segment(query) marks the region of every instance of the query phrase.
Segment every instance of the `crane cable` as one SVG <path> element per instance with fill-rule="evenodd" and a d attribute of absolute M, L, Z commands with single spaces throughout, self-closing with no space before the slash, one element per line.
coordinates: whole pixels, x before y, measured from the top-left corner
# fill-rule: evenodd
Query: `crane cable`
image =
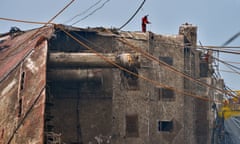
<path fill-rule="evenodd" d="M 98 1 L 82 12 L 75 15 L 75 16 L 68 20 L 63 23 L 68 23 L 72 21 L 77 17 L 84 15 L 86 13 L 94 7 L 99 4 L 102 0 L 98 0 Z"/>
<path fill-rule="evenodd" d="M 204 85 L 213 89 L 217 90 L 226 94 L 228 94 L 233 97 L 237 97 L 236 96 L 229 93 L 221 89 L 215 87 L 206 83 L 204 83 L 201 81 L 193 78 L 183 72 L 180 71 L 173 67 L 172 67 L 165 63 L 161 61 L 155 57 L 148 53 L 135 46 L 131 44 L 127 41 L 125 39 L 121 38 L 122 39 L 117 39 L 121 42 L 128 45 L 131 49 L 143 54 L 144 56 L 150 60 L 155 61 L 162 65 L 169 70 L 170 70 L 184 77 L 185 78 L 186 78 L 199 84 Z"/>
<path fill-rule="evenodd" d="M 240 73 L 235 71 L 231 70 L 220 69 L 219 71 L 227 73 L 230 73 L 240 75 Z M 229 69 L 230 69 L 230 68 L 229 67 Z"/>
<path fill-rule="evenodd" d="M 147 0 L 143 0 L 143 1 L 139 7 L 134 14 L 130 17 L 128 21 L 123 24 L 120 28 L 117 29 L 120 30 L 128 24 L 136 15 L 143 6 L 146 1 Z"/>
<path fill-rule="evenodd" d="M 106 0 L 101 6 L 97 8 L 89 14 L 88 15 L 73 23 L 72 25 L 74 25 L 87 18 L 92 15 L 97 11 L 101 9 L 101 8 L 105 6 L 105 4 L 109 2 L 111 0 Z"/>
<path fill-rule="evenodd" d="M 212 49 L 210 48 L 223 49 L 230 49 L 234 48 L 235 49 L 239 49 L 240 47 L 240 46 L 212 46 L 208 45 L 202 46 L 203 45 L 197 47 L 204 47 L 208 48 Z"/>
<path fill-rule="evenodd" d="M 220 58 L 213 57 L 212 55 L 213 59 L 214 59 L 224 64 L 229 66 L 238 70 L 240 70 L 240 67 L 235 66 L 224 61 L 219 59 Z"/>
<path fill-rule="evenodd" d="M 71 2 L 70 2 L 61 10 L 53 17 L 48 21 L 48 23 L 52 22 L 56 17 L 60 15 L 63 11 L 69 7 L 75 0 L 71 0 Z"/>
<path fill-rule="evenodd" d="M 55 15 L 47 22 L 43 22 L 29 21 L 25 20 L 13 19 L 0 17 L 0 20 L 10 21 L 23 23 L 38 24 L 44 24 L 43 28 L 44 27 L 47 26 L 49 24 L 55 24 L 51 22 L 58 16 L 67 8 L 76 0 L 71 0 L 71 2 L 69 3 Z"/>
<path fill-rule="evenodd" d="M 22 23 L 36 24 L 41 24 L 39 25 L 46 24 L 47 25 L 48 24 L 52 24 L 54 23 L 40 22 L 32 21 L 22 20 L 16 19 L 6 18 L 0 17 L 0 20 L 10 21 Z"/>
<path fill-rule="evenodd" d="M 232 68 L 238 68 L 239 70 L 239 68 L 225 62 L 219 59 L 215 58 L 215 59 L 223 64 L 227 67 L 233 71 L 231 72 L 235 72 L 235 73 L 240 75 L 240 72 Z"/>
<path fill-rule="evenodd" d="M 196 98 L 206 101 L 217 102 L 217 103 L 221 103 L 221 102 L 204 97 L 194 94 L 188 92 L 182 91 L 170 86 L 168 86 L 158 82 L 159 81 L 152 80 L 144 76 L 140 75 L 137 74 L 117 64 L 106 57 L 92 48 L 85 44 L 68 32 L 66 31 L 62 25 L 56 25 L 56 27 L 58 27 L 60 29 L 70 37 L 78 43 L 89 50 L 89 51 L 93 52 L 97 56 L 101 58 L 107 62 L 113 65 L 121 70 L 122 70 L 128 73 L 151 83 L 154 85 L 162 87 L 168 89 L 172 90 L 180 94 L 187 95 Z"/>
<path fill-rule="evenodd" d="M 232 61 L 226 61 L 224 62 L 231 64 L 229 63 L 239 65 L 240 63 L 240 62 Z"/>
<path fill-rule="evenodd" d="M 235 54 L 239 55 L 240 53 L 240 51 L 232 50 L 222 50 L 218 49 L 206 48 L 199 48 L 197 49 L 208 50 L 215 51 L 225 53 Z"/>

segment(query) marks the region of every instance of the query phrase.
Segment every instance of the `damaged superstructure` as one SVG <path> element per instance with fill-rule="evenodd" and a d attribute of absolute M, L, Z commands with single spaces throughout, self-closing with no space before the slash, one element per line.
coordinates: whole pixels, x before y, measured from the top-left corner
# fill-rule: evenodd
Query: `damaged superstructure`
<path fill-rule="evenodd" d="M 210 143 L 210 137 L 212 122 L 211 101 L 206 101 L 177 92 L 182 91 L 212 99 L 221 99 L 222 95 L 205 86 L 201 86 L 166 68 L 173 67 L 177 70 L 210 85 L 218 85 L 221 81 L 212 77 L 213 73 L 211 61 L 202 58 L 203 52 L 196 49 L 196 27 L 188 24 L 180 26 L 179 35 L 168 36 L 160 35 L 149 32 L 128 32 L 99 28 L 92 28 L 84 29 L 65 26 L 57 27 L 50 26 L 28 31 L 14 31 L 11 35 L 7 34 L 0 37 L 0 102 L 1 106 L 0 113 L 0 143 L 36 143 L 40 144 L 44 143 L 51 144 L 63 143 L 74 144 L 106 143 L 119 144 L 134 144 L 138 143 L 155 144 L 203 144 Z M 150 54 L 165 64 L 163 65 L 146 57 L 143 52 Z M 69 34 L 78 40 L 73 39 Z"/>

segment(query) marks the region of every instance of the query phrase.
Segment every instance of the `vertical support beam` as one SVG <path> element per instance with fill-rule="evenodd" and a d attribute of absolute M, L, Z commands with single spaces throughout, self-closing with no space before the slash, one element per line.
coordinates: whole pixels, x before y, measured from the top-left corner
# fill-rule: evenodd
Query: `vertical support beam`
<path fill-rule="evenodd" d="M 184 39 L 184 72 L 192 77 L 196 77 L 196 72 L 197 74 L 196 67 L 196 51 L 197 31 L 197 27 L 187 23 L 182 25 L 181 25 L 179 29 L 179 35 L 183 35 Z M 195 128 L 195 115 L 194 113 L 195 109 L 194 102 L 194 98 L 189 97 L 185 96 L 184 99 L 184 108 L 183 112 L 184 120 L 184 141 L 183 143 L 187 144 L 196 143 Z M 185 78 L 184 79 L 184 90 L 188 92 L 192 92 L 195 90 L 194 85 L 191 81 Z"/>

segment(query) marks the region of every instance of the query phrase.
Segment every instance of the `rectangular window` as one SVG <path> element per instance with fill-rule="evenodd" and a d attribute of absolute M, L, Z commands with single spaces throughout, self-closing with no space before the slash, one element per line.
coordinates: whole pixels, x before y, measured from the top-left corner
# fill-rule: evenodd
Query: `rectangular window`
<path fill-rule="evenodd" d="M 134 80 L 130 79 L 127 80 L 128 86 L 128 90 L 139 90 L 139 84 L 138 79 Z"/>
<path fill-rule="evenodd" d="M 172 132 L 173 130 L 173 121 L 158 121 L 158 131 L 167 132 Z"/>
<path fill-rule="evenodd" d="M 164 88 L 158 88 L 159 100 L 168 101 L 174 101 L 175 99 L 175 94 L 173 90 Z"/>
<path fill-rule="evenodd" d="M 25 72 L 22 72 L 21 76 L 20 85 L 20 90 L 23 90 L 24 88 L 25 76 Z"/>
<path fill-rule="evenodd" d="M 18 113 L 18 117 L 21 117 L 22 113 L 22 98 L 19 99 Z"/>
<path fill-rule="evenodd" d="M 20 82 L 20 92 L 19 96 L 18 100 L 19 98 L 18 103 L 18 117 L 21 117 L 23 108 L 22 107 L 23 104 L 22 91 L 24 89 L 25 83 L 25 79 L 26 75 L 25 72 L 23 72 L 21 73 Z"/>
<path fill-rule="evenodd" d="M 169 65 L 173 65 L 173 58 L 171 57 L 165 57 L 159 56 L 159 60 L 164 62 L 168 64 Z"/>
<path fill-rule="evenodd" d="M 190 48 L 186 47 L 184 49 L 184 54 L 190 53 Z"/>
<path fill-rule="evenodd" d="M 139 134 L 138 129 L 138 115 L 127 115 L 126 118 L 126 136 L 129 137 L 138 137 Z"/>
<path fill-rule="evenodd" d="M 209 70 L 208 67 L 209 69 L 208 64 L 207 62 L 200 62 L 200 77 L 208 77 L 208 72 Z"/>

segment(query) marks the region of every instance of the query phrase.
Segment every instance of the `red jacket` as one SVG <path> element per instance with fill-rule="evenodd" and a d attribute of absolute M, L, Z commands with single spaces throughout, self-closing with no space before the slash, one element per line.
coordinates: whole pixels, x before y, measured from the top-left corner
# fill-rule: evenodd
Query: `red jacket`
<path fill-rule="evenodd" d="M 148 20 L 147 16 L 144 16 L 142 19 L 142 24 L 145 25 L 150 23 Z"/>

